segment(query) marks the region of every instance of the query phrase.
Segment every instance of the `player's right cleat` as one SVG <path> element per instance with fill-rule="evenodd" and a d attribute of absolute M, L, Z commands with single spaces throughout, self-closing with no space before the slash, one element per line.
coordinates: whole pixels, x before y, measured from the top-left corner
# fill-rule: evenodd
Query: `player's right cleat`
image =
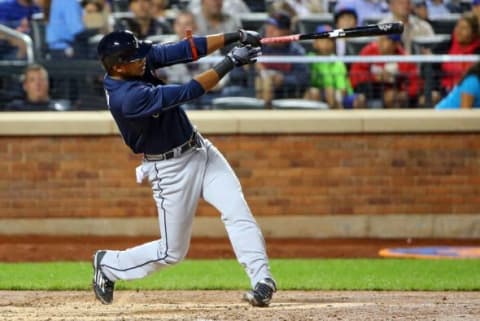
<path fill-rule="evenodd" d="M 248 302 L 253 306 L 260 307 L 267 307 L 272 299 L 273 293 L 277 291 L 275 282 L 270 278 L 265 278 L 257 283 L 254 289 L 246 292 L 244 296 L 244 300 Z"/>
<path fill-rule="evenodd" d="M 114 282 L 109 280 L 101 270 L 100 263 L 102 259 L 106 253 L 106 251 L 97 251 L 93 257 L 93 267 L 94 271 L 93 280 L 93 288 L 96 298 L 104 304 L 110 304 L 113 302 Z"/>

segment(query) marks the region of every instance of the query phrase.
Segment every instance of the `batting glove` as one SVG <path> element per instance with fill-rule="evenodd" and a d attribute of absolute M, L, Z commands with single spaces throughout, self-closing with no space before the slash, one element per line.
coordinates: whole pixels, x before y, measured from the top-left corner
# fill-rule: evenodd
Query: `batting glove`
<path fill-rule="evenodd" d="M 261 35 L 257 32 L 248 30 L 241 29 L 239 30 L 240 36 L 240 42 L 244 45 L 251 45 L 254 47 L 262 46 L 260 40 L 262 39 Z"/>
<path fill-rule="evenodd" d="M 248 46 L 235 47 L 226 55 L 233 63 L 236 66 L 240 66 L 257 62 L 256 58 L 261 55 L 261 47 L 253 47 L 250 45 L 246 45 Z"/>

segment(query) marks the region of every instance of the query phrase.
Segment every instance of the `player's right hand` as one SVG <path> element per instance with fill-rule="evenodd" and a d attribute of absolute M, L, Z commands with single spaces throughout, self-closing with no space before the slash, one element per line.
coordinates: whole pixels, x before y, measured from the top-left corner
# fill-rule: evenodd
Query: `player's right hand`
<path fill-rule="evenodd" d="M 240 66 L 248 64 L 256 63 L 256 58 L 261 55 L 261 47 L 253 47 L 249 45 L 246 46 L 238 46 L 233 48 L 226 56 L 233 62 L 235 66 Z"/>

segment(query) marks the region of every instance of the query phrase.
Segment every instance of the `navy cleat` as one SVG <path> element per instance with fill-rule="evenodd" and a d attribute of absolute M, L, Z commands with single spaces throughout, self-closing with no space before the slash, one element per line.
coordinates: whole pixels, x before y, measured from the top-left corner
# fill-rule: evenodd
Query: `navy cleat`
<path fill-rule="evenodd" d="M 273 295 L 273 293 L 277 291 L 276 285 L 274 281 L 270 278 L 265 278 L 257 283 L 254 289 L 246 292 L 244 296 L 244 300 L 248 302 L 253 306 L 258 307 L 266 307 L 269 305 Z"/>
<path fill-rule="evenodd" d="M 93 257 L 93 267 L 94 271 L 93 280 L 93 288 L 96 298 L 104 304 L 110 304 L 113 302 L 114 282 L 109 280 L 104 274 L 101 270 L 100 263 L 102 259 L 106 253 L 106 251 L 97 251 Z"/>

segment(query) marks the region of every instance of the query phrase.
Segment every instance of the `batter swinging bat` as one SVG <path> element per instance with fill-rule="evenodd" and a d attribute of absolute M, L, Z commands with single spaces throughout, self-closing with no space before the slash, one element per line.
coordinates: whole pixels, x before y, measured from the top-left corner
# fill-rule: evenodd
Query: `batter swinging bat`
<path fill-rule="evenodd" d="M 317 33 L 297 34 L 285 36 L 262 38 L 261 41 L 262 44 L 277 43 L 284 43 L 302 40 L 324 38 L 350 38 L 357 37 L 374 36 L 394 34 L 402 34 L 404 27 L 402 22 L 393 22 L 391 23 L 375 24 L 343 29 L 336 29 L 329 31 Z"/>

